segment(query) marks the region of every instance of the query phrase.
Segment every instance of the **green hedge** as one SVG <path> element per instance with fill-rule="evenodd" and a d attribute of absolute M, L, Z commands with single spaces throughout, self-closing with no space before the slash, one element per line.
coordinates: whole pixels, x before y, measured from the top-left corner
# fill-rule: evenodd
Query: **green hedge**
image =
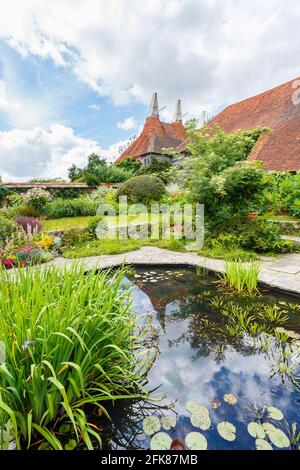
<path fill-rule="evenodd" d="M 50 203 L 46 205 L 43 211 L 43 215 L 51 219 L 57 219 L 65 217 L 91 216 L 96 215 L 96 210 L 97 204 L 89 199 L 85 198 L 77 198 L 75 199 L 55 199 Z"/>

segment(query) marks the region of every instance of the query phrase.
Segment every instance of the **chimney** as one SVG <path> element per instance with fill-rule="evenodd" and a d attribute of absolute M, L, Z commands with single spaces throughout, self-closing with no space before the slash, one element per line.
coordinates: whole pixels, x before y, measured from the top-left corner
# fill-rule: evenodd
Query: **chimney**
<path fill-rule="evenodd" d="M 181 101 L 179 98 L 176 103 L 176 106 L 174 116 L 173 122 L 182 122 L 182 116 L 181 105 Z"/>
<path fill-rule="evenodd" d="M 157 93 L 153 93 L 153 94 L 149 110 L 148 115 L 148 117 L 155 117 L 159 119 L 159 115 L 158 100 L 158 95 Z"/>

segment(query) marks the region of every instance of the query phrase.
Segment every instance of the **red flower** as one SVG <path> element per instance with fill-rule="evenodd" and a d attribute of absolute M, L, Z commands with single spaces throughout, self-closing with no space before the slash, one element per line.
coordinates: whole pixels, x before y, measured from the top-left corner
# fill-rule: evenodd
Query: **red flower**
<path fill-rule="evenodd" d="M 3 266 L 7 269 L 12 269 L 14 267 L 14 263 L 13 260 L 8 258 L 9 259 L 2 259 L 1 262 Z"/>

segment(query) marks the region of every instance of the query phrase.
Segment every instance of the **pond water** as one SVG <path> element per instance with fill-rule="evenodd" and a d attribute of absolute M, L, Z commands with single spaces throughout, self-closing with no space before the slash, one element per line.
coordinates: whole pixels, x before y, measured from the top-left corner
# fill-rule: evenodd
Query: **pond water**
<path fill-rule="evenodd" d="M 159 350 L 156 360 L 147 377 L 146 390 L 151 391 L 152 401 L 121 401 L 110 411 L 112 423 L 104 422 L 102 418 L 99 424 L 104 427 L 104 447 L 114 449 L 149 449 L 151 438 L 143 432 L 143 420 L 150 415 L 161 416 L 172 415 L 176 418 L 176 427 L 166 432 L 173 439 L 184 440 L 189 432 L 196 431 L 206 436 L 209 449 L 256 449 L 255 440 L 247 431 L 247 425 L 258 418 L 253 408 L 261 409 L 266 405 L 278 407 L 282 412 L 288 424 L 288 429 L 284 420 L 274 424 L 287 433 L 293 422 L 300 424 L 300 397 L 289 379 L 289 373 L 293 368 L 293 375 L 298 373 L 299 357 L 288 343 L 283 347 L 273 333 L 267 337 L 264 332 L 253 335 L 246 333 L 238 335 L 228 329 L 228 318 L 221 313 L 223 300 L 244 309 L 252 307 L 257 311 L 276 304 L 279 308 L 287 310 L 289 319 L 283 328 L 300 334 L 300 314 L 299 301 L 267 290 L 252 300 L 220 290 L 214 275 L 204 275 L 189 269 L 158 268 L 136 268 L 124 281 L 132 286 L 132 295 L 135 311 L 145 314 L 140 323 L 146 324 L 153 344 Z M 205 431 L 193 426 L 186 405 L 190 399 L 208 407 L 211 423 L 210 428 Z M 225 421 L 232 423 L 236 429 L 236 439 L 232 442 L 224 440 L 217 431 L 217 424 Z M 232 394 L 237 400 L 236 404 L 230 404 L 223 399 L 225 394 Z"/>

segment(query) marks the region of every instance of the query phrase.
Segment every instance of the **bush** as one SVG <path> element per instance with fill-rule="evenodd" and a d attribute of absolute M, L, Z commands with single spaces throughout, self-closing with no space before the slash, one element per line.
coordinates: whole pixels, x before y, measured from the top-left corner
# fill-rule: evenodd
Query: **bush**
<path fill-rule="evenodd" d="M 81 229 L 77 228 L 72 228 L 70 229 L 65 231 L 63 235 L 63 243 L 64 247 L 73 248 L 73 247 L 82 245 L 83 243 L 91 240 L 92 236 L 85 228 Z"/>
<path fill-rule="evenodd" d="M 26 192 L 23 196 L 23 200 L 25 204 L 26 205 L 33 208 L 38 211 L 42 210 L 46 204 L 52 200 L 52 197 L 49 192 L 40 188 L 33 188 Z"/>
<path fill-rule="evenodd" d="M 15 223 L 10 219 L 6 217 L 2 216 L 0 216 L 0 239 L 4 239 L 12 236 L 12 235 L 17 229 L 17 227 Z"/>
<path fill-rule="evenodd" d="M 82 198 L 70 199 L 56 199 L 46 205 L 43 211 L 44 215 L 51 219 L 57 219 L 65 217 L 91 216 L 93 216 L 96 214 L 96 203 L 90 199 L 81 197 Z"/>
<path fill-rule="evenodd" d="M 130 179 L 121 185 L 117 192 L 117 197 L 123 196 L 127 196 L 129 203 L 140 203 L 147 204 L 153 201 L 159 201 L 165 193 L 165 186 L 161 179 L 155 176 L 150 176 L 147 175 L 143 176 L 137 176 Z"/>
<path fill-rule="evenodd" d="M 92 406 L 105 414 L 104 404 L 119 399 L 129 399 L 145 393 L 140 386 L 149 362 L 140 358 L 140 344 L 141 334 L 136 329 L 136 322 L 131 310 L 129 290 L 122 287 L 123 271 L 114 274 L 93 272 L 86 274 L 84 268 L 77 265 L 65 270 L 48 267 L 44 270 L 28 270 L 26 277 L 20 269 L 14 277 L 4 272 L 0 298 L 0 339 L 5 346 L 6 358 L 0 378 L 1 393 L 0 398 L 0 409 L 6 416 L 8 437 L 15 442 L 17 449 L 49 449 L 62 450 L 72 434 L 75 443 L 90 449 L 101 446 L 99 429 L 89 423 L 85 409 Z M 0 434 L 0 446 L 3 447 L 2 438 Z"/>
<path fill-rule="evenodd" d="M 19 216 L 14 219 L 16 223 L 17 224 L 23 228 L 26 232 L 30 231 L 31 232 L 37 232 L 41 230 L 41 224 L 39 220 L 31 217 Z"/>
<path fill-rule="evenodd" d="M 278 224 L 265 221 L 255 221 L 255 222 L 243 224 L 237 228 L 237 234 L 240 238 L 242 248 L 253 250 L 259 253 L 275 253 L 292 252 L 295 244 L 287 240 L 282 240 L 282 228 Z"/>

